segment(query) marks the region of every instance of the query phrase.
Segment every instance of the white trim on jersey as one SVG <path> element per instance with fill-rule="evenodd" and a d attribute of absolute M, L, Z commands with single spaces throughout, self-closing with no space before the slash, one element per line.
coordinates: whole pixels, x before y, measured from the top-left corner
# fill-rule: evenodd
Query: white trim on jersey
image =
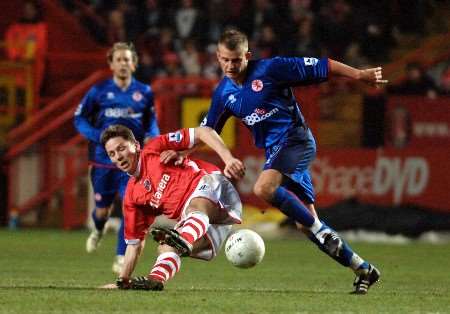
<path fill-rule="evenodd" d="M 192 148 L 195 144 L 195 129 L 193 128 L 189 128 L 189 137 L 190 141 L 189 146 L 188 148 Z"/>
<path fill-rule="evenodd" d="M 139 244 L 140 242 L 140 240 L 138 239 L 125 239 L 126 244 L 128 245 L 132 245 Z"/>

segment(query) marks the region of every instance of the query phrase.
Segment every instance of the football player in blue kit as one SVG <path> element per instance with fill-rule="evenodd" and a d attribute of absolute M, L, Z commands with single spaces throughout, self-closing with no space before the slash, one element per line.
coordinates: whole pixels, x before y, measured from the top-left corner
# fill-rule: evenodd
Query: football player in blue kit
<path fill-rule="evenodd" d="M 95 208 L 92 213 L 95 228 L 91 233 L 86 242 L 86 249 L 89 253 L 96 250 L 104 233 L 104 227 L 112 211 L 114 198 L 118 192 L 122 199 L 129 178 L 127 174 L 121 171 L 113 165 L 100 141 L 100 133 L 109 126 L 115 124 L 123 125 L 131 129 L 135 137 L 142 145 L 146 140 L 159 135 L 159 131 L 154 110 L 153 93 L 150 86 L 137 81 L 132 75 L 137 66 L 138 58 L 133 45 L 125 43 L 118 42 L 107 52 L 107 60 L 113 76 L 109 79 L 94 85 L 84 97 L 75 112 L 74 123 L 78 131 L 89 140 L 89 159 L 91 167 L 90 175 L 95 197 Z M 120 273 L 126 248 L 123 231 L 123 218 L 118 234 L 115 262 L 113 264 L 113 272 Z"/>
<path fill-rule="evenodd" d="M 365 294 L 373 283 L 378 281 L 380 274 L 379 270 L 356 254 L 344 240 L 334 230 L 319 219 L 314 207 L 315 199 L 309 168 L 316 155 L 316 145 L 313 135 L 307 125 L 292 91 L 295 86 L 314 84 L 326 81 L 331 75 L 345 77 L 375 85 L 388 83 L 382 77 L 382 71 L 380 67 L 363 70 L 359 70 L 328 58 L 296 57 L 279 57 L 250 61 L 251 54 L 248 49 L 248 41 L 246 35 L 235 29 L 228 29 L 222 34 L 218 44 L 217 55 L 221 68 L 225 75 L 214 92 L 210 109 L 202 124 L 220 132 L 227 119 L 231 116 L 239 118 L 252 133 L 256 147 L 265 149 L 266 161 L 264 167 L 255 184 L 254 189 L 255 194 L 278 209 L 289 217 L 296 221 L 297 225 L 319 248 L 341 264 L 352 269 L 356 275 L 353 294 Z"/>

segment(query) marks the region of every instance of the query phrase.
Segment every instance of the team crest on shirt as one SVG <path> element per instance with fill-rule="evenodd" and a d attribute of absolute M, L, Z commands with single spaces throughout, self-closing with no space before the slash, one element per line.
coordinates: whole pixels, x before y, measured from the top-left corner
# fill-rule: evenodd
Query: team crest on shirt
<path fill-rule="evenodd" d="M 100 193 L 95 193 L 94 197 L 96 201 L 101 201 L 102 199 L 102 197 Z"/>
<path fill-rule="evenodd" d="M 169 133 L 168 138 L 170 143 L 171 142 L 175 142 L 180 143 L 183 138 L 182 132 L 178 131 L 176 132 Z"/>
<path fill-rule="evenodd" d="M 142 100 L 143 96 L 139 91 L 137 91 L 133 93 L 132 97 L 134 101 L 138 102 Z"/>
<path fill-rule="evenodd" d="M 251 86 L 252 86 L 252 90 L 256 92 L 258 92 L 262 90 L 264 86 L 262 81 L 257 79 L 258 80 L 253 80 Z"/>
<path fill-rule="evenodd" d="M 143 185 L 145 189 L 147 192 L 151 192 L 151 184 L 149 179 L 145 179 L 143 183 Z"/>
<path fill-rule="evenodd" d="M 107 95 L 107 99 L 114 99 L 115 97 L 115 96 L 113 92 L 108 92 Z"/>

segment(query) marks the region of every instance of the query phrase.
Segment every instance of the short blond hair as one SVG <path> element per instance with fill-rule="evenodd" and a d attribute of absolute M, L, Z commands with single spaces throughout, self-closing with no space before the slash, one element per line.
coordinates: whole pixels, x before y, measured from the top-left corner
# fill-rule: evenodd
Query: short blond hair
<path fill-rule="evenodd" d="M 232 28 L 228 28 L 222 33 L 218 43 L 224 46 L 228 49 L 234 51 L 238 49 L 243 49 L 244 51 L 248 51 L 249 43 L 248 45 L 248 40 L 247 35 L 235 28 L 231 27 Z"/>
<path fill-rule="evenodd" d="M 135 47 L 133 44 L 134 43 L 117 42 L 108 50 L 107 55 L 107 59 L 108 63 L 112 63 L 113 59 L 114 53 L 119 50 L 129 50 L 132 54 L 132 60 L 135 65 L 139 64 L 138 63 L 138 56 Z"/>

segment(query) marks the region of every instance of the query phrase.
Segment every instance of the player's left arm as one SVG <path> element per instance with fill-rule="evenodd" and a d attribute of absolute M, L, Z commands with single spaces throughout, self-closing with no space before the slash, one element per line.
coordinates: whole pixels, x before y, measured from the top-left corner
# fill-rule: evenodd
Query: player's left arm
<path fill-rule="evenodd" d="M 382 67 L 378 67 L 366 69 L 357 69 L 343 63 L 330 59 L 329 60 L 329 70 L 330 74 L 335 75 L 341 76 L 349 78 L 371 84 L 380 85 L 384 85 L 388 83 L 388 80 L 383 79 L 382 71 Z"/>
<path fill-rule="evenodd" d="M 197 144 L 201 142 L 207 145 L 212 149 L 218 154 L 225 164 L 224 173 L 228 178 L 237 179 L 241 179 L 245 174 L 245 167 L 243 163 L 238 159 L 233 156 L 231 152 L 226 146 L 222 139 L 217 133 L 216 131 L 209 127 L 198 127 L 194 129 L 194 143 Z"/>
<path fill-rule="evenodd" d="M 132 244 L 128 244 L 126 250 L 124 260 L 124 264 L 122 268 L 118 279 L 117 280 L 116 284 L 119 289 L 129 289 L 131 285 L 131 276 L 135 268 L 140 255 L 144 246 L 145 240 Z"/>
<path fill-rule="evenodd" d="M 157 121 L 156 112 L 155 114 L 154 96 L 153 91 L 152 91 L 150 86 L 146 86 L 149 88 L 146 91 L 145 96 L 147 100 L 146 104 L 149 116 L 148 119 L 148 127 L 145 133 L 144 143 L 147 143 L 150 139 L 160 135 L 160 130 Z"/>

